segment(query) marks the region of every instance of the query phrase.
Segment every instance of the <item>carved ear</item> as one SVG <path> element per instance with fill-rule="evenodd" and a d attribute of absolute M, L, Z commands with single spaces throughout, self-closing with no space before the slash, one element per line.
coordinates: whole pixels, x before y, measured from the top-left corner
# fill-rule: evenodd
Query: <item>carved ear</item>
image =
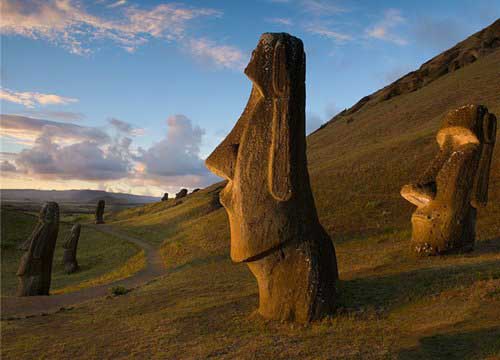
<path fill-rule="evenodd" d="M 483 119 L 483 138 L 484 140 L 480 158 L 476 173 L 474 185 L 474 189 L 472 201 L 472 205 L 477 208 L 486 206 L 488 199 L 488 190 L 489 176 L 494 145 L 496 138 L 496 131 L 497 123 L 495 115 L 491 114 L 486 114 Z"/>
<path fill-rule="evenodd" d="M 269 173 L 269 189 L 272 196 L 277 200 L 282 201 L 286 201 L 290 199 L 292 195 L 291 162 L 291 130 L 289 106 L 289 89 L 290 83 L 287 54 L 285 45 L 278 41 L 275 47 L 272 72 L 274 93 L 273 102 L 272 141 L 270 150 Z"/>

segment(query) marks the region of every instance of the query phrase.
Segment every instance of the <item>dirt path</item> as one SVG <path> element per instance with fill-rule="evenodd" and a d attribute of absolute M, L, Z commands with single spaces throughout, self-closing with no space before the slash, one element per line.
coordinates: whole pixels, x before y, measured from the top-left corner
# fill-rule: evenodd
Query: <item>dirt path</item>
<path fill-rule="evenodd" d="M 165 273 L 161 257 L 158 251 L 151 245 L 139 239 L 134 238 L 113 229 L 109 226 L 105 225 L 84 225 L 91 226 L 95 229 L 104 233 L 110 234 L 135 244 L 144 250 L 146 259 L 146 266 L 140 271 L 128 278 L 120 280 L 110 283 L 65 294 L 46 296 L 19 297 L 11 296 L 1 297 L 1 316 L 2 320 L 51 313 L 58 311 L 63 307 L 67 307 L 110 294 L 108 289 L 113 286 L 123 286 L 127 288 L 134 288 L 144 284 L 157 277 Z"/>

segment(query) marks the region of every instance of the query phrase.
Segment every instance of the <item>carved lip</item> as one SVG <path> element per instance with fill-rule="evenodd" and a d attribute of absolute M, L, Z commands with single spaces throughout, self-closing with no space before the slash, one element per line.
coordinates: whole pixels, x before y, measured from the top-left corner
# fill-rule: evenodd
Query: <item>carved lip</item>
<path fill-rule="evenodd" d="M 229 208 L 231 201 L 230 202 L 233 184 L 233 183 L 230 179 L 227 184 L 221 191 L 219 195 L 219 199 L 221 204 L 227 209 Z"/>

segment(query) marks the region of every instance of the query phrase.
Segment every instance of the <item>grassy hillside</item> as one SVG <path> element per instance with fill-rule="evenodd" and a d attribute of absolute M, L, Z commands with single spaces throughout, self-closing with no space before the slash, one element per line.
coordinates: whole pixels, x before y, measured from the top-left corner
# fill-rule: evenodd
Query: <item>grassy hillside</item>
<path fill-rule="evenodd" d="M 472 254 L 416 259 L 409 252 L 411 206 L 399 196 L 399 188 L 422 171 L 438 150 L 434 138 L 442 113 L 467 103 L 484 103 L 492 113 L 500 114 L 500 85 L 498 81 L 500 54 L 498 50 L 467 65 L 436 79 L 417 90 L 364 106 L 347 117 L 339 117 L 308 138 L 308 156 L 313 189 L 321 221 L 335 241 L 340 275 L 340 308 L 335 317 L 307 326 L 264 321 L 252 313 L 258 305 L 257 283 L 245 265 L 232 265 L 228 256 L 230 239 L 226 213 L 217 202 L 219 183 L 179 201 L 160 202 L 110 215 L 106 220 L 119 229 L 159 246 L 167 269 L 167 275 L 150 284 L 121 297 L 98 300 L 58 314 L 3 323 L 2 355 L 6 358 L 36 357 L 59 358 L 154 358 L 361 359 L 483 359 L 500 357 L 500 181 L 500 146 L 496 146 L 491 173 L 489 206 L 479 211 L 477 247 Z"/>
<path fill-rule="evenodd" d="M 128 276 L 142 267 L 144 262 L 144 256 L 138 247 L 108 234 L 104 234 L 86 226 L 82 228 L 78 247 L 77 258 L 80 268 L 78 272 L 69 275 L 64 272 L 64 267 L 62 263 L 62 255 L 64 250 L 62 246 L 71 229 L 71 224 L 61 223 L 54 257 L 51 294 L 71 291 L 81 288 L 110 282 Z M 15 295 L 18 282 L 16 274 L 23 251 L 16 248 L 29 237 L 37 221 L 37 217 L 23 212 L 1 209 L 1 295 Z"/>

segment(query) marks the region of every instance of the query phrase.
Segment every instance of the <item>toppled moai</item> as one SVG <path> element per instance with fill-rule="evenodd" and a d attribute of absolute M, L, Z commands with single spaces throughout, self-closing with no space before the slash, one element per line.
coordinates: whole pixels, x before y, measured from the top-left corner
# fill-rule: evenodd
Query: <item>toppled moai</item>
<path fill-rule="evenodd" d="M 70 233 L 63 246 L 64 250 L 63 257 L 63 261 L 65 272 L 69 274 L 76 272 L 79 268 L 78 263 L 76 257 L 78 244 L 80 236 L 81 228 L 81 224 L 75 224 L 72 228 Z"/>
<path fill-rule="evenodd" d="M 488 187 L 490 167 L 496 136 L 496 117 L 483 105 L 467 105 L 447 113 L 443 118 L 441 127 L 436 137 L 440 150 L 432 163 L 417 181 L 404 186 L 401 191 L 401 196 L 418 207 L 412 216 L 412 249 L 420 256 L 472 251 L 474 245 L 477 208 L 485 206 L 488 199 Z"/>
<path fill-rule="evenodd" d="M 161 201 L 168 201 L 169 195 L 168 193 L 164 193 L 163 198 L 162 196 Z"/>
<path fill-rule="evenodd" d="M 105 201 L 103 200 L 99 200 L 97 204 L 96 210 L 95 213 L 95 224 L 104 224 L 103 216 L 104 214 L 105 205 Z"/>
<path fill-rule="evenodd" d="M 201 190 L 198 188 L 196 188 L 192 190 L 191 194 L 193 194 Z"/>
<path fill-rule="evenodd" d="M 184 188 L 182 189 L 176 194 L 175 198 L 176 200 L 179 199 L 186 197 L 188 193 L 188 190 Z"/>
<path fill-rule="evenodd" d="M 220 194 L 220 200 L 229 217 L 231 237 L 231 257 L 234 262 L 245 262 L 257 279 L 259 290 L 259 314 L 269 319 L 309 322 L 333 313 L 336 305 L 336 284 L 338 275 L 335 251 L 331 239 L 319 222 L 310 184 L 306 156 L 305 117 L 305 54 L 301 40 L 286 33 L 264 33 L 260 40 L 245 71 L 253 86 L 246 108 L 230 133 L 206 160 L 207 167 L 214 173 L 229 181 Z"/>
<path fill-rule="evenodd" d="M 26 296 L 49 295 L 51 280 L 53 257 L 58 234 L 59 224 L 59 205 L 55 202 L 48 202 L 43 205 L 39 215 L 39 220 L 30 238 L 25 252 L 21 258 L 17 274 L 19 281 L 17 292 L 17 296 Z"/>

